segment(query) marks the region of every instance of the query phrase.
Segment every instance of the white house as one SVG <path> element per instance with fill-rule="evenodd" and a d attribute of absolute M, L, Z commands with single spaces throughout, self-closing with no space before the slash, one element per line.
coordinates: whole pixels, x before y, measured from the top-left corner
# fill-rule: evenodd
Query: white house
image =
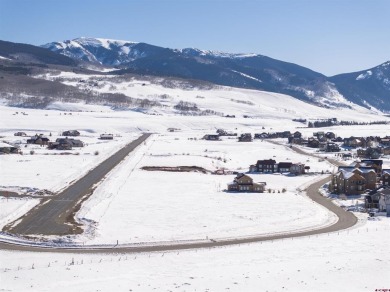
<path fill-rule="evenodd" d="M 390 217 L 390 189 L 384 189 L 384 190 L 380 192 L 379 205 L 379 211 L 382 212 L 387 212 L 387 216 L 388 214 Z"/>

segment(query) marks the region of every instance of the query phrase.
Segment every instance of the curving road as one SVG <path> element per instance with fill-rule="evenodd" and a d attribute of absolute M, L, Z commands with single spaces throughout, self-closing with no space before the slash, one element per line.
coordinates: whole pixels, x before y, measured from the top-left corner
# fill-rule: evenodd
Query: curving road
<path fill-rule="evenodd" d="M 337 215 L 338 220 L 335 224 L 321 228 L 307 231 L 273 235 L 269 236 L 263 235 L 253 235 L 249 237 L 223 239 L 213 239 L 201 241 L 181 241 L 170 242 L 152 245 L 123 246 L 99 247 L 92 247 L 94 246 L 80 248 L 60 247 L 38 247 L 14 245 L 0 242 L 0 249 L 18 250 L 46 252 L 54 252 L 99 253 L 115 252 L 120 253 L 157 252 L 188 249 L 208 248 L 257 242 L 306 236 L 339 231 L 354 226 L 357 222 L 357 218 L 351 213 L 333 204 L 331 200 L 321 195 L 318 190 L 324 184 L 330 180 L 330 175 L 310 185 L 306 190 L 308 197 Z"/>

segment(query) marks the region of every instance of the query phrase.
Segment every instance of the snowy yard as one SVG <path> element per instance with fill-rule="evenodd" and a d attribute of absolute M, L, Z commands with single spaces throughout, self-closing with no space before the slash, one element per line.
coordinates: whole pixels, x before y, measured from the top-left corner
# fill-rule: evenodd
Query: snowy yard
<path fill-rule="evenodd" d="M 240 143 L 226 137 L 218 142 L 199 140 L 203 135 L 214 133 L 218 126 L 230 131 L 258 133 L 265 131 L 300 130 L 309 136 L 313 129 L 297 129 L 301 124 L 291 122 L 291 114 L 299 118 L 302 103 L 297 102 L 292 113 L 270 105 L 254 119 L 210 117 L 152 116 L 134 112 L 116 112 L 100 106 L 56 104 L 59 110 L 84 110 L 65 117 L 58 111 L 26 110 L 27 116 L 13 115 L 15 109 L 0 106 L 2 114 L 0 134 L 3 140 L 13 142 L 18 139 L 12 135 L 17 131 L 52 133 L 54 137 L 62 130 L 77 129 L 81 131 L 80 139 L 88 143 L 82 150 L 72 150 L 80 155 L 46 155 L 54 152 L 33 145 L 22 149 L 26 155 L 0 155 L 1 171 L 0 186 L 13 190 L 29 188 L 59 190 L 145 131 L 156 133 L 109 174 L 78 213 L 78 218 L 94 221 L 85 234 L 72 239 L 88 244 L 130 243 L 246 236 L 304 230 L 331 224 L 335 219 L 333 215 L 307 198 L 302 190 L 321 176 L 317 173 L 335 170 L 328 162 L 298 154 L 285 147 L 258 140 L 251 143 Z M 0 275 L 1 289 L 15 291 L 115 290 L 120 291 L 259 291 L 340 291 L 341 286 L 353 291 L 370 291 L 389 287 L 389 265 L 390 223 L 388 218 L 381 217 L 379 221 L 366 221 L 366 214 L 361 214 L 358 226 L 342 232 L 287 240 L 204 250 L 143 254 L 81 254 L 37 253 L 0 251 Z M 261 159 L 274 159 L 278 162 L 302 162 L 309 166 L 311 174 L 298 177 L 278 174 L 250 174 L 256 182 L 266 182 L 271 194 L 225 193 L 226 185 L 233 180 L 234 175 L 220 176 L 200 173 L 156 172 L 142 170 L 142 166 L 199 166 L 212 171 L 221 168 L 232 171 L 247 172 L 250 165 Z M 0 203 L 0 221 L 2 225 L 14 220 L 37 204 L 39 199 L 2 199 Z M 383 134 L 388 129 L 382 126 L 352 126 L 334 129 L 339 136 L 363 133 Z M 112 141 L 103 143 L 95 138 L 105 131 L 119 136 Z M 230 109 L 237 107 L 243 113 L 252 113 L 259 110 L 242 104 L 234 104 Z M 320 109 L 316 114 L 309 105 L 304 112 L 320 117 L 329 115 L 329 110 Z M 169 127 L 181 128 L 178 133 L 167 133 Z M 208 96 L 207 102 L 218 104 L 215 96 Z M 362 112 L 358 119 L 365 120 L 368 114 Z M 35 149 L 34 156 L 28 153 Z M 351 115 L 340 111 L 340 115 Z"/>
<path fill-rule="evenodd" d="M 279 174 L 250 174 L 255 181 L 267 182 L 267 187 L 272 193 L 255 194 L 245 193 L 226 193 L 227 184 L 233 180 L 234 175 L 221 176 L 201 173 L 149 171 L 142 170 L 141 166 L 199 166 L 211 170 L 222 167 L 232 170 L 248 171 L 249 165 L 260 159 L 274 158 L 278 161 L 303 161 L 311 166 L 311 170 L 318 172 L 329 169 L 329 164 L 310 158 L 308 163 L 307 158 L 281 146 L 259 141 L 251 143 L 240 143 L 233 139 L 226 139 L 222 141 L 188 140 L 188 134 L 177 133 L 169 135 L 155 135 L 133 155 L 129 156 L 95 191 L 94 195 L 85 203 L 77 217 L 94 221 L 96 229 L 89 229 L 85 235 L 77 240 L 92 244 L 112 243 L 117 240 L 121 243 L 150 242 L 191 239 L 199 239 L 243 236 L 303 230 L 330 224 L 337 219 L 325 209 L 309 200 L 298 189 L 304 187 L 320 177 L 313 175 L 292 176 Z"/>

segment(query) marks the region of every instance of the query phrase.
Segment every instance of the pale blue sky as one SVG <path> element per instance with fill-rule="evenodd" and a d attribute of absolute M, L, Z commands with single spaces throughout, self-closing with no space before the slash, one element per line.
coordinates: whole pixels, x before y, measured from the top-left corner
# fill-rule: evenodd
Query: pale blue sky
<path fill-rule="evenodd" d="M 144 42 L 160 46 L 174 48 L 192 47 L 229 52 L 257 53 L 285 61 L 296 63 L 327 75 L 363 70 L 380 64 L 390 59 L 390 0 L 226 0 L 104 0 L 0 0 L 0 39 L 10 41 L 38 45 L 53 41 L 72 39 L 80 36 L 99 37 Z"/>

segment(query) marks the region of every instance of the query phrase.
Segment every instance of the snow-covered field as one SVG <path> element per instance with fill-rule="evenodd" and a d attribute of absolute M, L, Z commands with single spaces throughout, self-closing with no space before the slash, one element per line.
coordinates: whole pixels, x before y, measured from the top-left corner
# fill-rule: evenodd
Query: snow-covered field
<path fill-rule="evenodd" d="M 323 108 L 308 104 L 287 95 L 260 91 L 220 86 L 195 86 L 182 81 L 172 80 L 168 81 L 164 78 L 150 78 L 118 76 L 76 74 L 72 72 L 53 72 L 53 74 L 44 74 L 37 77 L 60 81 L 65 84 L 100 93 L 121 93 L 133 98 L 144 99 L 160 103 L 160 107 L 142 110 L 149 113 L 170 114 L 177 112 L 172 108 L 181 101 L 195 103 L 200 110 L 209 109 L 220 113 L 239 116 L 247 115 L 254 118 L 283 120 L 287 119 L 291 122 L 292 118 L 321 119 L 336 118 L 340 120 L 353 120 L 363 122 L 379 120 L 377 112 L 349 103 L 350 108 L 339 108 L 335 109 Z M 383 120 L 389 120 L 389 118 L 379 117 Z M 266 126 L 268 121 L 264 121 Z"/>
<path fill-rule="evenodd" d="M 0 140 L 20 145 L 23 155 L 0 155 L 1 170 L 0 183 L 0 190 L 17 190 L 17 188 L 29 188 L 46 189 L 53 192 L 62 189 L 74 180 L 80 177 L 119 149 L 139 136 L 140 132 L 119 132 L 102 121 L 96 126 L 93 121 L 88 122 L 88 114 L 80 115 L 76 113 L 65 116 L 63 112 L 51 111 L 25 110 L 29 115 L 13 115 L 18 110 L 2 107 L 1 114 Z M 37 134 L 43 134 L 53 141 L 60 137 L 63 131 L 78 129 L 82 134 L 75 138 L 84 142 L 86 146 L 64 151 L 52 150 L 33 144 L 25 144 L 28 137 Z M 98 139 L 102 133 L 114 133 L 114 140 L 102 140 Z M 24 131 L 29 136 L 25 137 L 14 136 L 14 132 Z"/>
<path fill-rule="evenodd" d="M 138 254 L 79 254 L 37 253 L 0 251 L 0 275 L 1 289 L 5 291 L 177 291 L 345 291 L 382 291 L 377 289 L 388 289 L 390 285 L 390 253 L 388 252 L 390 243 L 390 218 L 383 218 L 379 221 L 361 221 L 357 228 L 337 233 L 254 244 L 211 249 L 174 252 Z"/>
<path fill-rule="evenodd" d="M 234 175 L 215 175 L 199 173 L 150 171 L 141 170 L 141 166 L 199 166 L 212 171 L 222 167 L 232 170 L 247 172 L 250 164 L 254 164 L 257 160 L 271 158 L 281 161 L 306 162 L 315 173 L 332 169 L 328 164 L 296 153 L 285 147 L 259 141 L 251 143 L 240 143 L 235 139 L 226 138 L 222 141 L 188 140 L 192 136 L 184 133 L 175 133 L 168 135 L 155 135 L 136 154 L 130 156 L 96 189 L 94 194 L 83 206 L 77 217 L 98 222 L 91 237 L 81 240 L 90 243 L 106 243 L 119 241 L 121 243 L 166 241 L 173 240 L 233 237 L 310 229 L 330 224 L 336 220 L 328 211 L 310 201 L 297 190 L 308 183 L 318 179 L 318 175 L 310 175 L 294 176 L 278 174 L 250 174 L 255 181 L 265 182 L 272 193 L 254 194 L 226 193 L 227 184 L 233 180 Z"/>
<path fill-rule="evenodd" d="M 50 110 L 22 109 L 27 115 L 21 115 L 19 109 L 0 106 L 0 141 L 16 142 L 21 138 L 12 136 L 14 132 L 23 131 L 29 134 L 42 133 L 56 137 L 60 131 L 75 129 L 83 133 L 79 138 L 88 144 L 85 148 L 68 151 L 76 155 L 50 155 L 57 152 L 34 146 L 21 147 L 25 155 L 0 155 L 0 187 L 9 190 L 24 190 L 28 188 L 47 189 L 54 192 L 59 190 L 143 132 L 153 132 L 153 136 L 113 170 L 99 186 L 77 215 L 80 220 L 86 219 L 94 221 L 85 234 L 74 239 L 89 244 L 127 243 L 229 237 L 276 233 L 315 228 L 334 222 L 334 216 L 309 200 L 301 190 L 320 177 L 320 172 L 333 171 L 333 167 L 324 161 L 298 154 L 285 147 L 258 140 L 251 143 L 239 143 L 227 137 L 218 142 L 198 140 L 206 134 L 213 134 L 217 128 L 240 133 L 253 133 L 299 130 L 309 137 L 314 129 L 301 128 L 303 123 L 293 122 L 293 118 L 336 118 L 346 120 L 369 121 L 390 119 L 362 108 L 336 110 L 316 107 L 279 94 L 221 87 L 212 90 L 176 89 L 137 80 L 131 80 L 122 84 L 98 84 L 101 92 L 123 92 L 138 98 L 161 99 L 161 94 L 167 94 L 161 102 L 171 107 L 153 109 L 146 114 L 133 110 L 119 112 L 103 106 L 55 103 Z M 340 233 L 216 249 L 130 255 L 91 255 L 0 251 L 0 290 L 29 291 L 113 291 L 229 291 L 371 291 L 382 288 L 390 288 L 389 277 L 390 256 L 388 252 L 390 227 L 388 218 L 366 222 L 363 214 L 358 227 Z M 312 174 L 297 177 L 277 174 L 253 174 L 254 181 L 266 182 L 272 193 L 254 194 L 234 194 L 225 192 L 226 185 L 234 179 L 233 175 L 220 176 L 198 173 L 153 172 L 142 170 L 142 166 L 199 166 L 212 171 L 221 168 L 245 173 L 258 159 L 271 159 L 278 161 L 302 162 L 311 167 Z M 0 201 L 0 223 L 4 225 L 16 219 L 35 205 L 39 199 L 4 199 Z M 171 108 L 181 100 L 195 102 L 202 109 L 210 109 L 227 114 L 235 114 L 238 118 L 227 118 L 215 116 L 177 116 Z M 340 136 L 363 135 L 387 135 L 388 126 L 372 125 L 327 128 Z M 97 139 L 100 133 L 114 133 L 114 141 L 105 142 Z M 78 82 L 79 76 L 70 75 L 67 83 Z M 168 133 L 167 128 L 179 128 L 178 132 Z"/>

